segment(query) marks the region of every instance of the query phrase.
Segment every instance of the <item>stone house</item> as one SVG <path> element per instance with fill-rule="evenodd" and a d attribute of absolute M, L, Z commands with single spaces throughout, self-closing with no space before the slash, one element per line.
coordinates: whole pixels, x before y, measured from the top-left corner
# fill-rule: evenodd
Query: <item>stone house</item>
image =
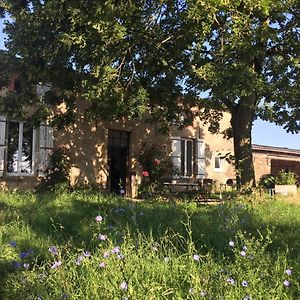
<path fill-rule="evenodd" d="M 44 172 L 49 161 L 49 155 L 57 148 L 63 146 L 67 149 L 71 167 L 69 176 L 71 185 L 84 184 L 99 185 L 110 191 L 117 192 L 121 185 L 126 192 L 126 196 L 137 197 L 137 188 L 141 181 L 143 169 L 138 162 L 139 153 L 143 147 L 151 144 L 165 147 L 176 174 L 174 180 L 194 181 L 209 178 L 219 183 L 224 183 L 229 179 L 235 177 L 234 168 L 223 158 L 226 154 L 234 152 L 232 140 L 224 139 L 221 134 L 211 134 L 208 130 L 208 126 L 203 124 L 196 116 L 192 125 L 180 130 L 176 128 L 170 128 L 170 132 L 167 136 L 161 134 L 157 128 L 159 124 L 147 122 L 146 118 L 138 121 L 121 120 L 114 122 L 92 122 L 84 117 L 84 105 L 78 105 L 76 122 L 62 130 L 56 130 L 44 123 L 37 128 L 30 128 L 26 122 L 7 118 L 5 115 L 0 116 L 0 186 L 5 187 L 32 188 L 37 184 L 40 176 L 45 176 Z M 225 115 L 221 123 L 221 131 L 229 127 L 229 115 Z M 8 88 L 3 88 L 1 94 L 15 90 L 12 82 Z M 63 104 L 57 111 L 64 111 Z"/>

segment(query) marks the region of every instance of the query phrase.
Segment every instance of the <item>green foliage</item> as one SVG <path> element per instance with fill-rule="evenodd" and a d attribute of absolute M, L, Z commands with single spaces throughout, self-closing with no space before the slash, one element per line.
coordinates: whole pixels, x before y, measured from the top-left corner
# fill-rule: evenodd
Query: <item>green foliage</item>
<path fill-rule="evenodd" d="M 298 262 L 300 245 L 299 206 L 272 201 L 254 205 L 242 201 L 215 206 L 204 206 L 139 202 L 133 202 L 113 196 L 105 196 L 88 191 L 75 191 L 71 193 L 61 189 L 55 189 L 51 192 L 39 194 L 2 192 L 0 199 L 0 262 L 1 266 L 0 291 L 1 299 L 59 299 L 63 298 L 78 299 L 122 299 L 126 297 L 133 299 L 215 299 L 244 299 L 248 296 L 254 299 L 299 299 L 300 277 Z"/>
<path fill-rule="evenodd" d="M 60 147 L 53 150 L 50 156 L 49 160 L 49 164 L 45 171 L 45 175 L 40 178 L 41 182 L 37 188 L 39 190 L 50 189 L 56 186 L 56 185 L 65 183 L 66 185 L 69 181 L 69 174 L 71 166 L 70 160 L 68 155 L 68 151 L 65 147 Z"/>
<path fill-rule="evenodd" d="M 297 175 L 293 171 L 287 170 L 281 170 L 277 176 L 275 180 L 276 184 L 287 185 L 294 185 L 298 183 L 297 179 Z"/>

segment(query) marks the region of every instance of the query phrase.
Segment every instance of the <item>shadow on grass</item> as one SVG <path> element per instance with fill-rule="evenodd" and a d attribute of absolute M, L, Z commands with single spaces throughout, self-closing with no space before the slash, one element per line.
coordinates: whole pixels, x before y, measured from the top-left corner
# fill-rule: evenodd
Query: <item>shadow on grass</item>
<path fill-rule="evenodd" d="M 3 223 L 3 240 L 14 239 L 18 241 L 18 251 L 27 251 L 30 247 L 41 262 L 47 260 L 48 248 L 52 245 L 68 245 L 71 249 L 78 248 L 92 251 L 100 241 L 96 238 L 100 233 L 108 235 L 115 245 L 119 244 L 125 231 L 129 232 L 132 237 L 141 232 L 145 237 L 152 237 L 157 241 L 167 234 L 171 236 L 176 233 L 188 240 L 188 223 L 191 222 L 192 236 L 197 250 L 202 254 L 212 250 L 214 256 L 231 255 L 228 243 L 240 231 L 253 236 L 266 235 L 271 230 L 272 243 L 267 250 L 271 253 L 285 252 L 288 246 L 291 259 L 296 259 L 300 253 L 300 208 L 296 207 L 299 213 L 299 218 L 290 223 L 288 218 L 280 223 L 280 216 L 284 211 L 278 210 L 278 217 L 271 218 L 264 220 L 256 208 L 246 203 L 231 202 L 225 204 L 197 206 L 195 203 L 189 204 L 180 203 L 136 202 L 113 196 L 103 196 L 99 194 L 74 192 L 70 194 L 56 192 L 47 194 L 37 194 L 35 199 L 18 205 L 8 204 L 4 200 L 0 200 L 1 215 Z M 3 258 L 0 263 L 0 287 L 5 280 L 6 273 L 18 271 L 11 264 L 11 260 Z M 175 246 L 183 253 L 187 250 L 179 241 Z M 102 224 L 97 224 L 94 218 L 100 214 L 104 220 Z M 268 211 L 268 206 L 273 207 L 271 202 L 261 208 Z"/>

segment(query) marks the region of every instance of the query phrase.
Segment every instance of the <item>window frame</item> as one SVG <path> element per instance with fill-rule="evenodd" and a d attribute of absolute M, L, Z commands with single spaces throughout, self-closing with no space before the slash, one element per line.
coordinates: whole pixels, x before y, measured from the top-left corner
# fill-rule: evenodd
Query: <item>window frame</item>
<path fill-rule="evenodd" d="M 35 176 L 36 170 L 36 156 L 37 134 L 37 130 L 34 128 L 30 129 L 32 130 L 32 171 L 29 173 L 21 172 L 20 167 L 20 161 L 22 164 L 22 153 L 23 145 L 24 127 L 24 123 L 26 122 L 13 120 L 8 119 L 7 122 L 7 131 L 6 135 L 7 143 L 7 147 L 5 163 L 5 172 L 7 176 L 12 177 L 14 177 Z M 9 145 L 8 137 L 10 128 L 9 125 L 10 122 L 14 122 L 18 124 L 18 153 L 17 168 L 17 172 L 9 172 L 7 168 L 8 162 L 8 158 L 7 156 Z"/>

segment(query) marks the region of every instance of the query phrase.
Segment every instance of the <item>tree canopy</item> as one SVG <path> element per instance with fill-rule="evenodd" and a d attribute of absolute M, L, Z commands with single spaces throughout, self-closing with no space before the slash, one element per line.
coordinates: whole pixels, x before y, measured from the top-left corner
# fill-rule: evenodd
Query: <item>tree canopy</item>
<path fill-rule="evenodd" d="M 2 10 L 10 15 L 13 20 L 5 25 L 8 37 L 6 58 L 14 62 L 11 74 L 18 73 L 23 85 L 29 87 L 39 82 L 50 83 L 57 91 L 46 94 L 45 101 L 55 105 L 64 99 L 68 109 L 64 119 L 72 122 L 75 100 L 79 97 L 90 103 L 89 116 L 95 118 L 115 119 L 124 116 L 128 118 L 139 118 L 147 112 L 166 127 L 177 118 L 178 126 L 188 124 L 192 118 L 190 107 L 200 106 L 199 114 L 202 119 L 210 122 L 212 131 L 218 131 L 219 121 L 224 111 L 231 113 L 231 127 L 223 134 L 234 139 L 235 164 L 242 185 L 253 182 L 254 174 L 252 161 L 251 138 L 252 123 L 258 116 L 281 125 L 289 131 L 296 132 L 300 131 L 299 88 L 300 47 L 299 0 L 238 0 L 234 1 L 220 0 L 163 0 L 107 1 L 37 0 L 33 1 L 7 0 L 2 3 Z M 18 102 L 23 105 L 34 102 L 34 95 L 24 88 Z M 47 114 L 47 106 L 41 108 L 42 114 Z M 2 109 L 8 107 L 3 100 Z"/>

